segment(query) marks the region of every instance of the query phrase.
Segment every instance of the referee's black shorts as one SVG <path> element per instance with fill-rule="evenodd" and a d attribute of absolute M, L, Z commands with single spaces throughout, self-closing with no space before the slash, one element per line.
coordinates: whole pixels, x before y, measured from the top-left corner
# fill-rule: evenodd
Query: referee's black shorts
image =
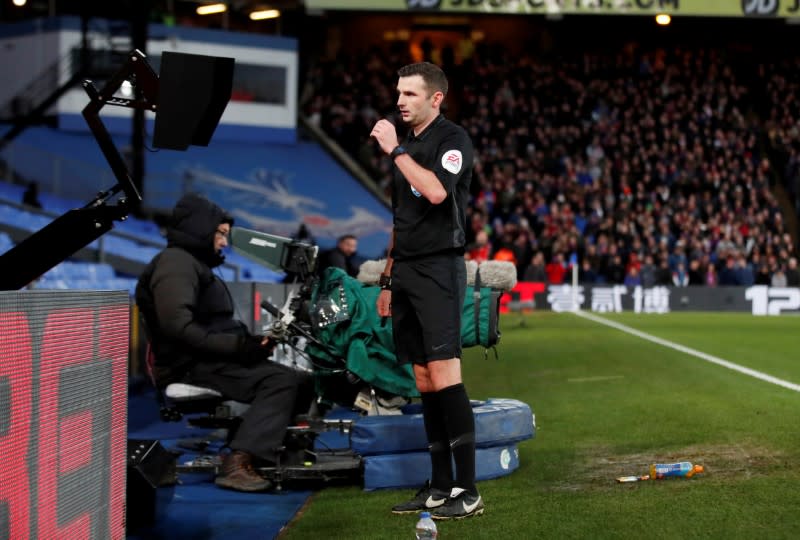
<path fill-rule="evenodd" d="M 402 363 L 425 364 L 430 361 L 461 357 L 461 318 L 466 286 L 466 265 L 462 255 L 447 253 L 409 260 L 396 260 L 392 267 L 392 298 L 391 303 L 393 334 L 397 359 Z"/>

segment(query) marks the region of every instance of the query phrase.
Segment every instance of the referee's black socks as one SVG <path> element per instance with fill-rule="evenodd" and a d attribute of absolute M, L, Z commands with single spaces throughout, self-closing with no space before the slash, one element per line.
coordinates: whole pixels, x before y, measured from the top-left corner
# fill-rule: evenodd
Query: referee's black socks
<path fill-rule="evenodd" d="M 455 487 L 463 488 L 473 495 L 477 495 L 477 489 L 475 483 L 475 425 L 473 411 L 463 383 L 459 383 L 445 388 L 437 392 L 440 408 L 443 413 L 444 423 L 446 427 L 449 444 L 455 463 Z"/>
<path fill-rule="evenodd" d="M 422 392 L 421 396 L 423 407 L 423 419 L 431 457 L 432 470 L 431 479 L 431 486 L 442 491 L 450 491 L 453 483 L 453 478 L 450 448 L 447 431 L 444 421 L 444 415 L 440 405 L 439 392 Z"/>

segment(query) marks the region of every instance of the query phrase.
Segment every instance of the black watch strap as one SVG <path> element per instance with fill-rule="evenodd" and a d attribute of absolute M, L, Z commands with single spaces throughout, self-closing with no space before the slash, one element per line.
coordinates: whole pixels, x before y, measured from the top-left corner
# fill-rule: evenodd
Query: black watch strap
<path fill-rule="evenodd" d="M 390 158 L 391 156 L 392 160 L 396 159 L 399 155 L 407 153 L 406 149 L 401 145 L 397 145 L 390 153 Z"/>
<path fill-rule="evenodd" d="M 387 290 L 391 288 L 391 276 L 386 274 L 381 274 L 379 278 L 379 280 L 378 285 L 379 285 L 381 289 Z"/>

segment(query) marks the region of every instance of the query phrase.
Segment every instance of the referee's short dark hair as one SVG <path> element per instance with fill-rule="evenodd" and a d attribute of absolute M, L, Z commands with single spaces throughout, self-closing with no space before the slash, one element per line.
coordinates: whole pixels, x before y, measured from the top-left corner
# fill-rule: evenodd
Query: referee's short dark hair
<path fill-rule="evenodd" d="M 437 66 L 429 62 L 421 62 L 407 65 L 399 69 L 397 73 L 399 77 L 408 77 L 416 75 L 420 75 L 422 78 L 431 95 L 437 91 L 441 91 L 446 97 L 448 89 L 448 81 L 444 72 Z"/>

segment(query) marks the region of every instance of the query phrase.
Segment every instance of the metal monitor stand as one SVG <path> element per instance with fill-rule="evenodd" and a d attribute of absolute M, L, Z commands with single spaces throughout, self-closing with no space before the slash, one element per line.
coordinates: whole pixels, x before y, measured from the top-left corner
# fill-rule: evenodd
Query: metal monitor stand
<path fill-rule="evenodd" d="M 92 81 L 84 79 L 83 86 L 91 100 L 81 112 L 112 170 L 117 181 L 116 185 L 105 191 L 100 192 L 82 208 L 70 210 L 21 242 L 0 257 L 0 290 L 17 290 L 24 287 L 64 260 L 112 229 L 114 221 L 125 221 L 133 205 L 141 203 L 142 198 L 132 180 L 122 157 L 99 116 L 100 109 L 107 105 L 156 111 L 159 85 L 158 77 L 147 62 L 144 53 L 137 49 L 129 53 L 126 63 L 118 72 L 109 79 L 101 91 L 97 90 Z M 125 80 L 132 80 L 136 93 L 133 99 L 122 98 L 113 96 Z M 112 204 L 109 199 L 121 192 L 125 195 Z"/>

